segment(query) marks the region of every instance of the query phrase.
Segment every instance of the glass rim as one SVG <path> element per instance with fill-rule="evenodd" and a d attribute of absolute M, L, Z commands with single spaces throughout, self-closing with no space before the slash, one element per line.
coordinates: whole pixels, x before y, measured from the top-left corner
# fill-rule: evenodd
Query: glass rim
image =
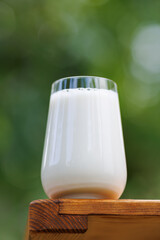
<path fill-rule="evenodd" d="M 116 82 L 111 79 L 104 77 L 95 76 L 83 75 L 80 75 L 76 76 L 72 76 L 61 78 L 57 80 L 56 80 L 52 83 L 52 87 L 56 84 L 62 81 L 72 78 L 96 78 L 100 80 L 100 79 L 112 82 L 115 86 L 117 89 L 117 86 Z"/>
<path fill-rule="evenodd" d="M 52 83 L 51 91 L 51 95 L 52 94 L 58 91 L 72 89 L 78 89 L 82 88 L 89 89 L 107 89 L 116 92 L 118 92 L 117 85 L 114 81 L 108 78 L 95 76 L 88 76 L 82 75 L 84 76 L 73 76 L 61 78 Z"/>

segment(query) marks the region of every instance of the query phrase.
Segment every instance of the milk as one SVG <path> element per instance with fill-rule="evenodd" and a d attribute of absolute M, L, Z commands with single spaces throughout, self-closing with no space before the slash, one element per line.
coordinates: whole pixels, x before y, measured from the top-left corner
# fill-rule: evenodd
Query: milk
<path fill-rule="evenodd" d="M 111 198 L 116 199 L 120 197 L 124 189 L 126 181 L 126 164 L 120 114 L 118 97 L 117 93 L 111 90 L 99 89 L 89 89 L 82 88 L 78 89 L 74 89 L 62 90 L 52 94 L 50 101 L 48 120 L 46 134 L 43 157 L 41 176 L 43 186 L 46 193 L 49 197 L 63 197 L 98 198 Z"/>

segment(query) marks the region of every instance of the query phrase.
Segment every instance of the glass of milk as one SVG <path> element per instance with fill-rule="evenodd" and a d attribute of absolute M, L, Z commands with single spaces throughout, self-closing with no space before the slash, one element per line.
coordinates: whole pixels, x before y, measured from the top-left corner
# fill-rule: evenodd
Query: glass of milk
<path fill-rule="evenodd" d="M 88 76 L 79 76 L 75 77 L 70 77 L 61 79 L 53 83 L 51 93 L 48 118 L 42 163 L 41 176 L 42 184 L 45 191 L 49 198 L 94 198 L 117 199 L 120 197 L 125 187 L 127 176 L 125 155 L 123 138 L 119 104 L 117 89 L 117 85 L 111 80 L 105 78 Z"/>

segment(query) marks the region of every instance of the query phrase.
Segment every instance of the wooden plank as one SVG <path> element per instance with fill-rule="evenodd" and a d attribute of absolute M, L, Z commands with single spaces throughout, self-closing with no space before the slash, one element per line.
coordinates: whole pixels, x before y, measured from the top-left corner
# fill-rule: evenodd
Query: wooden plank
<path fill-rule="evenodd" d="M 30 234 L 30 240 L 98 240 L 96 239 L 105 240 L 107 239 L 112 240 L 149 240 L 160 240 L 160 220 L 159 216 L 119 216 L 93 215 L 89 215 L 88 218 L 88 230 L 84 233 L 79 234 L 63 233 L 45 233 L 40 232 Z"/>
<path fill-rule="evenodd" d="M 28 240 L 29 238 L 29 224 L 27 219 L 27 224 L 25 233 L 24 240 Z"/>
<path fill-rule="evenodd" d="M 67 199 L 52 200 L 48 199 L 49 200 L 38 200 L 31 202 L 29 210 L 29 220 L 28 233 L 26 236 L 26 240 L 98 240 L 96 239 L 105 240 L 107 239 L 112 240 L 143 240 L 141 239 L 150 240 L 160 240 L 160 200 L 89 200 Z"/>
<path fill-rule="evenodd" d="M 30 236 L 29 240 L 83 240 L 85 236 L 84 233 L 79 234 L 81 233 L 74 234 L 68 233 L 63 234 L 65 233 L 45 233 L 39 232 L 41 233 L 36 232 L 38 233 L 32 233 Z"/>
<path fill-rule="evenodd" d="M 113 215 L 115 216 L 109 215 L 110 216 L 104 215 L 92 215 L 88 216 L 88 230 L 84 235 L 84 240 L 136 240 L 159 240 L 160 238 L 160 217 L 158 216 L 123 216 Z"/>
<path fill-rule="evenodd" d="M 49 232 L 62 233 L 82 233 L 86 231 L 88 227 L 87 222 L 87 216 L 69 215 L 59 215 L 59 201 L 57 200 L 52 200 L 49 199 L 45 200 L 37 200 L 30 203 L 29 212 L 29 232 L 31 233 L 40 232 L 51 233 Z"/>
<path fill-rule="evenodd" d="M 159 216 L 160 214 L 160 200 L 107 200 L 103 199 L 97 200 L 91 200 L 81 199 L 83 200 L 75 199 L 60 199 L 59 206 L 59 213 L 62 214 L 70 214 L 75 215 L 73 214 L 84 215 L 94 214 L 98 215 L 102 214 L 121 215 L 144 215 Z"/>

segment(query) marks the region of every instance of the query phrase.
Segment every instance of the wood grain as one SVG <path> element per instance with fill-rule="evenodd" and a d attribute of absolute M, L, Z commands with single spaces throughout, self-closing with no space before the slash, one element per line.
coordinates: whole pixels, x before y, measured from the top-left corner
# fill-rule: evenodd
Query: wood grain
<path fill-rule="evenodd" d="M 83 233 L 76 233 L 78 234 L 74 233 L 75 234 L 67 233 L 44 233 L 40 232 L 42 233 L 32 233 L 30 236 L 29 240 L 83 240 L 85 238 L 85 234 Z"/>
<path fill-rule="evenodd" d="M 74 199 L 61 199 L 59 205 L 59 213 L 62 214 L 72 214 L 87 215 L 94 214 L 98 215 L 102 214 L 121 215 L 152 215 L 159 216 L 160 214 L 160 200 L 104 200 L 106 199 L 98 200 L 90 200 L 82 199 L 84 200 Z"/>
<path fill-rule="evenodd" d="M 29 220 L 28 233 L 26 236 L 26 240 L 100 240 L 136 240 L 160 240 L 160 200 L 89 200 L 67 199 L 51 200 L 38 200 L 31 202 L 29 210 Z"/>
<path fill-rule="evenodd" d="M 59 201 L 57 200 L 39 200 L 31 202 L 29 209 L 29 232 L 45 232 L 47 233 L 52 232 L 65 233 L 82 233 L 86 231 L 88 227 L 87 224 L 87 216 L 69 215 L 60 215 L 59 212 Z"/>

